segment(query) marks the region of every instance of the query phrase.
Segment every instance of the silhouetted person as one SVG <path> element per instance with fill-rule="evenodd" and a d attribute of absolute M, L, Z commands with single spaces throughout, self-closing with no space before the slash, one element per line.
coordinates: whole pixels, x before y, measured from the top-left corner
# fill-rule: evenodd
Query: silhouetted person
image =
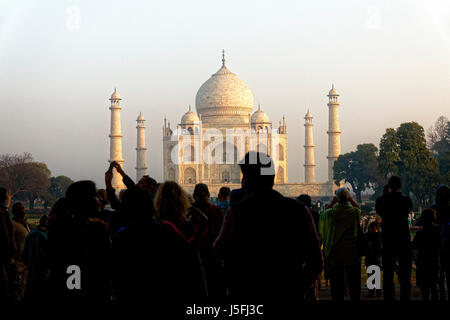
<path fill-rule="evenodd" d="M 439 260 L 440 256 L 441 239 L 439 226 L 434 225 L 436 218 L 436 211 L 433 209 L 427 209 L 422 212 L 423 222 L 423 228 L 416 233 L 413 242 L 413 247 L 418 253 L 416 263 L 417 268 L 416 271 L 417 283 L 420 288 L 423 300 L 429 300 L 438 301 L 438 287 L 437 289 L 440 266 Z"/>
<path fill-rule="evenodd" d="M 48 297 L 48 291 L 49 284 L 47 280 L 49 270 L 48 253 L 48 237 L 47 233 L 48 219 L 47 215 L 43 215 L 40 220 L 38 227 L 29 233 L 26 239 L 23 254 L 23 260 L 29 271 L 28 276 L 26 290 L 26 298 L 30 301 L 45 301 Z"/>
<path fill-rule="evenodd" d="M 310 196 L 306 194 L 302 194 L 297 197 L 297 200 L 302 203 L 308 208 L 311 213 L 316 229 L 317 230 L 318 230 L 320 215 L 317 211 L 312 208 L 312 201 Z"/>
<path fill-rule="evenodd" d="M 312 201 L 310 196 L 306 194 L 302 194 L 297 197 L 297 201 L 301 202 L 309 211 L 313 219 L 316 230 L 318 233 L 320 214 L 312 208 Z M 319 275 L 314 283 L 310 286 L 305 294 L 305 299 L 309 301 L 314 301 L 317 299 L 318 289 L 320 287 L 321 275 Z"/>
<path fill-rule="evenodd" d="M 100 203 L 95 185 L 92 181 L 79 181 L 70 185 L 66 191 L 65 204 L 67 212 L 56 214 L 56 223 L 49 233 L 50 272 L 52 287 L 52 299 L 75 302 L 99 302 L 104 303 L 109 301 L 111 266 L 110 259 L 111 241 L 104 223 L 93 221 L 89 218 L 97 216 L 100 210 Z M 68 266 L 78 266 L 80 270 L 81 289 L 72 289 L 67 286 L 68 272 Z M 62 218 L 58 224 L 59 214 Z"/>
<path fill-rule="evenodd" d="M 230 188 L 226 187 L 221 187 L 218 194 L 218 200 L 217 205 L 222 211 L 225 214 L 228 209 L 230 206 L 230 195 L 231 191 Z"/>
<path fill-rule="evenodd" d="M 136 185 L 138 187 L 147 191 L 153 198 L 156 193 L 157 189 L 157 183 L 154 179 L 147 175 L 144 175 L 138 182 Z"/>
<path fill-rule="evenodd" d="M 341 188 L 336 191 L 336 196 L 331 203 L 332 207 L 324 211 L 321 216 L 320 225 L 320 232 L 330 276 L 330 289 L 333 300 L 339 301 L 344 300 L 345 286 L 345 276 L 348 282 L 351 300 L 360 300 L 361 276 L 361 259 L 358 250 L 358 229 L 360 221 L 361 210 L 351 197 L 347 188 Z"/>
<path fill-rule="evenodd" d="M 244 198 L 247 193 L 247 185 L 246 178 L 244 177 L 242 177 L 241 184 L 241 188 L 231 190 L 230 195 L 230 205 L 232 205 L 234 203 L 238 202 Z"/>
<path fill-rule="evenodd" d="M 412 202 L 410 198 L 401 194 L 401 189 L 402 185 L 401 178 L 397 176 L 392 176 L 388 182 L 388 191 L 376 200 L 376 210 L 382 219 L 382 229 L 383 251 L 382 255 L 383 267 L 383 288 L 385 300 L 395 300 L 395 288 L 393 278 L 397 262 L 398 264 L 398 274 L 400 285 L 400 296 L 401 300 L 410 300 L 411 284 L 412 252 L 411 237 L 408 222 L 408 216 L 412 209 Z"/>
<path fill-rule="evenodd" d="M 155 216 L 158 220 L 171 225 L 181 233 L 197 251 L 201 245 L 208 229 L 208 218 L 203 212 L 192 206 L 192 200 L 182 187 L 179 186 L 176 182 L 170 181 L 165 181 L 158 189 L 154 203 L 155 203 Z"/>
<path fill-rule="evenodd" d="M 111 207 L 112 208 L 117 211 L 120 211 L 120 207 L 121 203 L 120 199 L 117 197 L 116 192 L 112 185 L 113 172 L 113 168 L 115 168 L 117 172 L 122 178 L 122 180 L 127 189 L 132 189 L 136 187 L 136 185 L 132 179 L 128 175 L 127 176 L 118 162 L 112 161 L 109 168 L 105 174 L 105 183 L 107 196 Z"/>
<path fill-rule="evenodd" d="M 246 182 L 246 195 L 242 200 L 231 204 L 231 208 L 226 214 L 221 232 L 215 243 L 215 249 L 219 258 L 224 258 L 229 284 L 229 293 L 231 299 L 244 299 L 253 301 L 257 298 L 264 299 L 298 300 L 302 299 L 306 288 L 312 283 L 323 268 L 319 241 L 311 215 L 302 204 L 293 199 L 286 198 L 273 189 L 275 171 L 270 157 L 263 153 L 249 152 L 240 164 L 243 178 Z"/>
<path fill-rule="evenodd" d="M 172 222 L 158 221 L 153 218 L 154 212 L 152 198 L 148 192 L 139 188 L 127 190 L 124 195 L 122 209 L 124 213 L 133 216 L 132 222 L 119 230 L 113 240 L 113 263 L 114 267 L 113 282 L 119 303 L 127 302 L 151 304 L 153 309 L 161 303 L 166 304 L 184 302 L 184 303 L 200 301 L 205 295 L 205 291 L 200 264 L 196 252 L 184 236 Z"/>
<path fill-rule="evenodd" d="M 13 239 L 15 250 L 13 263 L 11 267 L 11 276 L 10 280 L 11 284 L 11 293 L 12 299 L 18 301 L 23 300 L 28 276 L 28 269 L 23 260 L 23 254 L 26 238 L 30 231 L 28 224 L 26 222 L 25 209 L 22 203 L 18 202 L 12 206 L 13 217 L 12 224 Z"/>
<path fill-rule="evenodd" d="M 110 216 L 112 213 L 112 211 L 108 209 L 106 209 L 106 207 L 109 203 L 109 201 L 106 190 L 104 189 L 99 189 L 97 191 L 100 201 L 101 208 L 100 213 L 98 217 L 100 219 L 104 222 L 107 223 L 109 222 Z"/>
<path fill-rule="evenodd" d="M 8 209 L 5 205 L 7 201 L 7 189 L 0 187 L 0 301 L 3 300 L 9 299 L 10 295 L 9 288 L 9 271 L 15 249 L 14 248 L 12 225 L 10 218 L 9 219 Z"/>
<path fill-rule="evenodd" d="M 445 300 L 450 297 L 449 292 L 450 294 L 450 189 L 445 184 L 438 187 L 436 194 L 436 204 L 431 207 L 436 211 L 436 223 L 440 228 L 442 236 L 442 242 L 440 258 L 441 262 L 441 268 L 439 280 L 440 298 L 441 300 Z M 447 284 L 447 291 L 445 288 L 445 284 Z"/>
<path fill-rule="evenodd" d="M 120 190 L 118 199 L 116 192 L 112 185 L 113 171 L 112 169 L 115 168 L 117 172 L 122 178 L 122 180 L 128 190 L 136 188 L 142 189 L 148 192 L 153 200 L 157 184 L 155 180 L 146 175 L 141 178 L 137 184 L 124 172 L 122 168 L 117 162 L 113 161 L 105 175 L 105 181 L 107 197 L 111 208 L 116 210 L 109 215 L 108 226 L 111 237 L 121 228 L 132 222 L 128 216 L 121 211 L 121 198 L 126 190 Z"/>
<path fill-rule="evenodd" d="M 367 268 L 371 265 L 375 265 L 381 268 L 382 262 L 381 264 L 382 246 L 382 238 L 378 223 L 375 221 L 369 223 L 368 227 L 368 231 L 366 235 L 368 241 L 370 245 L 369 244 L 368 252 L 365 258 L 365 264 Z M 381 288 L 374 289 L 369 289 L 369 297 L 374 297 L 375 292 L 377 296 L 381 296 Z"/>
<path fill-rule="evenodd" d="M 209 190 L 206 184 L 200 183 L 195 186 L 193 194 L 194 202 L 192 206 L 202 212 L 207 218 L 207 224 L 200 241 L 198 244 L 198 249 L 202 263 L 206 278 L 208 292 L 208 296 L 217 300 L 226 298 L 226 287 L 223 270 L 221 266 L 217 260 L 213 250 L 213 244 L 221 229 L 224 215 L 221 209 L 209 202 L 210 195 Z"/>

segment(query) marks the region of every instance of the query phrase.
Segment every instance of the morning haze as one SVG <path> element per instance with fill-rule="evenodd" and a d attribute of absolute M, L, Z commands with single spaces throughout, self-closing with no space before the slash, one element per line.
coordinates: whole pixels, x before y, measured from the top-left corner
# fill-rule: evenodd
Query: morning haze
<path fill-rule="evenodd" d="M 54 175 L 67 175 L 74 180 L 91 179 L 103 187 L 103 175 L 107 168 L 109 155 L 110 96 L 116 86 L 122 99 L 122 120 L 124 167 L 134 177 L 136 160 L 136 117 L 141 111 L 147 120 L 148 173 L 159 181 L 162 177 L 162 127 L 164 115 L 175 125 L 191 103 L 194 107 L 196 90 L 220 67 L 222 47 L 227 51 L 227 66 L 248 84 L 255 97 L 255 107 L 259 103 L 275 124 L 285 114 L 288 124 L 289 182 L 303 181 L 304 145 L 304 116 L 308 108 L 314 117 L 314 135 L 317 181 L 325 181 L 327 176 L 327 132 L 328 121 L 327 94 L 333 82 L 340 94 L 340 117 L 342 154 L 354 150 L 359 143 L 377 143 L 387 127 L 399 127 L 401 122 L 416 121 L 427 129 L 440 115 L 449 116 L 450 93 L 450 4 L 446 1 L 226 1 L 169 1 L 150 3 L 146 1 L 123 2 L 99 1 L 7 2 L 0 3 L 0 90 L 2 97 L 0 136 L 1 153 L 31 152 L 35 159 L 46 163 Z"/>

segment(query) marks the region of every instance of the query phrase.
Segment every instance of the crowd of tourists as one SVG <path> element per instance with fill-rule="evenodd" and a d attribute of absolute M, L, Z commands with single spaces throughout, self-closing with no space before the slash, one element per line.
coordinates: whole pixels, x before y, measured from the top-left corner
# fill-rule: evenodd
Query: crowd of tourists
<path fill-rule="evenodd" d="M 380 218 L 369 222 L 365 228 L 361 228 L 361 210 L 347 188 L 339 188 L 326 210 L 320 213 L 314 210 L 310 197 L 304 193 L 296 199 L 286 198 L 273 189 L 275 173 L 273 163 L 265 153 L 249 152 L 241 162 L 242 187 L 233 191 L 226 187 L 220 189 L 217 203 L 213 205 L 207 185 L 198 183 L 191 196 L 174 181 L 158 182 L 146 175 L 136 183 L 125 173 L 119 164 L 113 162 L 105 175 L 106 189 L 98 191 L 93 181 L 78 181 L 69 186 L 64 197 L 55 202 L 48 216 L 42 216 L 38 227 L 31 231 L 26 219 L 26 210 L 20 202 L 12 204 L 10 219 L 6 189 L 0 187 L 0 300 L 37 301 L 52 299 L 56 301 L 116 303 L 129 302 L 208 302 L 275 300 L 316 301 L 323 274 L 333 300 L 343 300 L 348 289 L 351 300 L 361 300 L 362 256 L 366 266 L 377 265 L 383 270 L 383 287 L 370 290 L 369 295 L 383 296 L 387 300 L 395 300 L 394 274 L 398 274 L 401 300 L 410 299 L 413 256 L 415 261 L 418 285 L 425 300 L 447 299 L 450 286 L 450 193 L 448 187 L 442 186 L 436 191 L 436 205 L 423 211 L 420 229 L 412 240 L 408 218 L 413 208 L 411 199 L 401 193 L 401 178 L 394 176 L 390 178 L 381 197 L 377 199 L 375 209 Z M 126 189 L 119 193 L 111 186 L 114 173 L 121 176 Z"/>

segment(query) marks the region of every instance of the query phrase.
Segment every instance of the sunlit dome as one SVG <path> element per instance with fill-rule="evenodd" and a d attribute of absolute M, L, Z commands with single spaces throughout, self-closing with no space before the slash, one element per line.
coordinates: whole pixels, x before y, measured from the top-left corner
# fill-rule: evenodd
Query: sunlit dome
<path fill-rule="evenodd" d="M 257 123 L 270 123 L 269 116 L 268 118 L 267 114 L 260 109 L 260 106 L 258 106 L 258 110 L 254 112 L 252 116 L 251 117 L 251 122 L 252 124 Z"/>
<path fill-rule="evenodd" d="M 201 117 L 203 123 L 218 122 L 224 123 L 231 122 L 241 122 L 248 123 L 249 117 L 248 115 L 252 113 L 253 107 L 253 94 L 247 85 L 235 74 L 230 71 L 225 65 L 225 60 L 223 57 L 222 62 L 222 67 L 205 82 L 199 89 L 196 95 L 196 108 L 197 112 Z"/>
<path fill-rule="evenodd" d="M 198 116 L 192 111 L 191 112 L 191 108 L 189 105 L 189 111 L 188 111 L 182 116 L 181 120 L 181 124 L 192 124 L 197 123 L 200 121 Z"/>

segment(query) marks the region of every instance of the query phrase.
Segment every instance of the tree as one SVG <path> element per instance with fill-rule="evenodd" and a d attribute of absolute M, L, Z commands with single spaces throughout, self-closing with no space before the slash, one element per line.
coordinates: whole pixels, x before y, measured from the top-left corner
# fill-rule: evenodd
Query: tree
<path fill-rule="evenodd" d="M 428 141 L 427 142 L 428 147 L 433 154 L 435 154 L 439 152 L 439 146 L 442 141 L 445 141 L 448 134 L 448 130 L 449 120 L 444 116 L 440 116 L 436 121 L 434 125 L 433 127 L 433 125 L 428 129 L 427 134 Z"/>
<path fill-rule="evenodd" d="M 27 171 L 28 178 L 26 183 L 28 192 L 27 191 L 27 196 L 29 203 L 30 210 L 34 210 L 34 203 L 36 199 L 41 198 L 45 195 L 50 185 L 50 179 L 51 173 L 46 164 L 38 162 L 33 162 L 27 165 Z"/>
<path fill-rule="evenodd" d="M 380 142 L 380 152 L 378 160 L 378 167 L 381 173 L 386 177 L 393 175 L 399 175 L 403 181 L 403 189 L 407 194 L 412 193 L 420 202 L 424 201 L 426 197 L 431 197 L 434 189 L 438 183 L 439 179 L 438 172 L 438 161 L 432 157 L 430 152 L 427 147 L 424 129 L 416 122 L 402 123 L 397 130 L 391 129 L 387 129 Z"/>
<path fill-rule="evenodd" d="M 10 203 L 12 198 L 14 197 L 25 200 L 29 200 L 30 204 L 30 209 L 33 209 L 34 201 L 38 198 L 44 195 L 50 185 L 49 178 L 51 174 L 45 163 L 33 162 L 33 157 L 28 152 L 21 155 L 15 155 L 5 154 L 0 156 L 0 186 L 6 187 L 8 194 L 8 206 Z"/>
<path fill-rule="evenodd" d="M 398 174 L 397 164 L 399 160 L 399 141 L 396 130 L 392 128 L 388 128 L 383 136 L 382 136 L 379 147 L 380 149 L 378 160 L 378 166 L 379 170 L 385 178 L 394 175 Z"/>
<path fill-rule="evenodd" d="M 372 144 L 359 144 L 356 151 L 340 155 L 338 159 L 334 163 L 333 171 L 334 173 L 334 179 L 337 184 L 340 181 L 348 182 L 351 186 L 356 195 L 357 201 L 361 202 L 361 196 L 362 192 L 370 188 L 374 188 L 377 184 L 378 178 L 378 173 L 377 168 L 378 164 L 377 159 L 377 152 L 378 150 L 376 146 Z"/>
<path fill-rule="evenodd" d="M 27 179 L 26 174 L 25 165 L 33 160 L 32 155 L 28 153 L 24 153 L 21 155 L 16 155 L 6 154 L 0 155 L 0 186 L 6 188 L 8 196 L 8 207 L 10 203 L 12 198 L 21 192 L 26 192 L 26 181 Z"/>
<path fill-rule="evenodd" d="M 17 194 L 15 197 L 21 200 L 28 200 L 29 204 L 30 210 L 33 210 L 35 201 L 39 198 L 41 198 L 46 194 L 47 190 L 50 185 L 50 180 L 49 180 L 51 173 L 47 167 L 45 163 L 35 162 L 30 162 L 24 164 L 22 169 L 26 178 L 24 182 L 24 190 Z"/>
<path fill-rule="evenodd" d="M 65 193 L 67 189 L 74 181 L 69 178 L 69 177 L 61 175 L 62 176 L 52 177 L 50 179 L 50 185 L 44 197 L 45 201 L 44 206 L 47 207 L 47 206 L 52 204 L 57 200 L 65 196 Z"/>
<path fill-rule="evenodd" d="M 439 167 L 440 183 L 446 184 L 450 184 L 450 123 L 446 117 L 442 116 L 437 119 L 437 120 L 434 126 L 431 126 L 427 133 L 428 139 L 428 144 L 432 154 L 438 161 Z"/>

